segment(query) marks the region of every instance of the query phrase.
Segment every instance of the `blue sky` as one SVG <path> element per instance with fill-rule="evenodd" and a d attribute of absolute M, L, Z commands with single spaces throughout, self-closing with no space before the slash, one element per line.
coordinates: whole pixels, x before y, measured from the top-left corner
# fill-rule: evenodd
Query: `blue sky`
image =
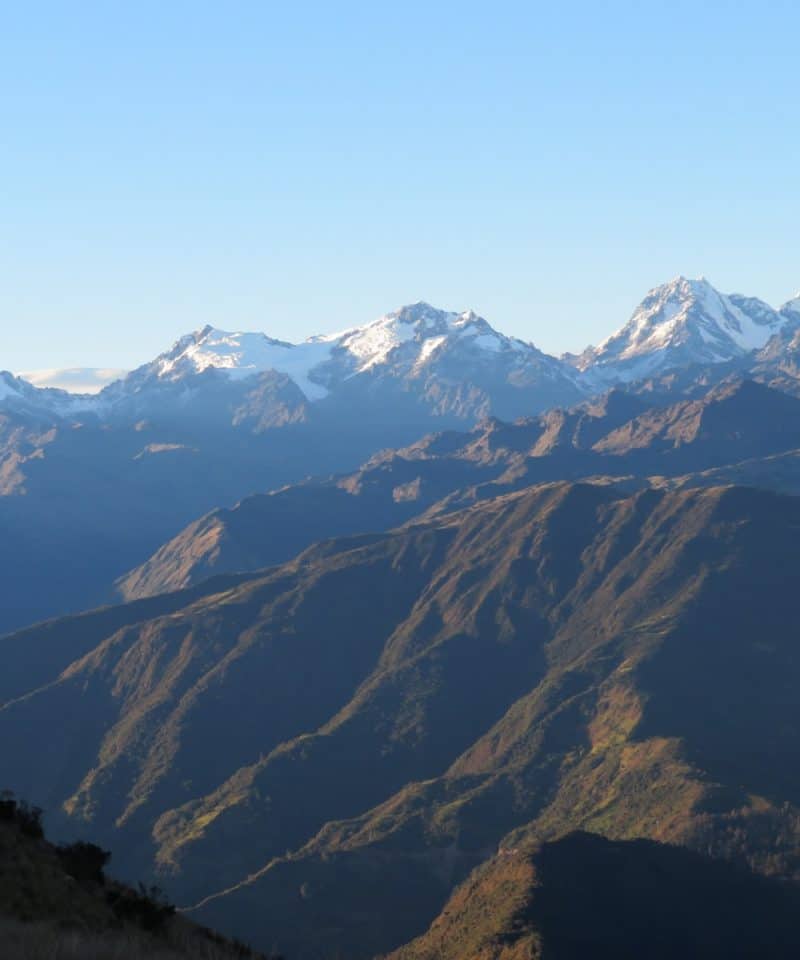
<path fill-rule="evenodd" d="M 29 3 L 3 5 L 0 30 L 0 369 L 85 365 L 128 367 L 151 358 L 181 334 L 209 322 L 228 329 L 261 329 L 288 340 L 364 322 L 405 302 L 423 299 L 451 309 L 474 308 L 498 327 L 556 353 L 598 340 L 623 322 L 648 288 L 678 273 L 707 275 L 716 286 L 781 302 L 800 289 L 800 69 L 797 52 L 800 5 L 788 2 L 414 3 L 138 2 Z"/>

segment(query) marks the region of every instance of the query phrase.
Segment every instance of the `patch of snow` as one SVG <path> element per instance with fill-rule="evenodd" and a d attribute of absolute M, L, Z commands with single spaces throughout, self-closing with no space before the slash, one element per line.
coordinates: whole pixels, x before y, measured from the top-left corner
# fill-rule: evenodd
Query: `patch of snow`
<path fill-rule="evenodd" d="M 296 345 L 274 340 L 261 333 L 230 333 L 213 328 L 207 328 L 197 336 L 181 340 L 172 351 L 156 361 L 156 373 L 159 378 L 176 379 L 188 372 L 200 373 L 209 368 L 223 371 L 232 379 L 242 379 L 271 370 L 288 375 L 311 401 L 327 396 L 326 388 L 310 378 L 311 371 L 331 357 L 331 343 L 315 339 Z"/>
<path fill-rule="evenodd" d="M 21 396 L 20 392 L 13 383 L 12 379 L 13 375 L 7 372 L 3 371 L 0 374 L 0 400 L 6 399 L 9 397 L 19 397 Z"/>
<path fill-rule="evenodd" d="M 386 362 L 390 354 L 402 344 L 414 340 L 417 334 L 416 324 L 396 318 L 390 315 L 373 322 L 362 328 L 346 334 L 339 341 L 339 345 L 349 352 L 356 360 L 358 372 L 363 372 Z"/>
<path fill-rule="evenodd" d="M 701 285 L 697 281 L 693 288 L 702 312 L 717 328 L 725 333 L 745 352 L 756 349 L 764 345 L 774 329 L 766 323 L 758 323 L 726 297 L 715 290 L 706 281 Z"/>
<path fill-rule="evenodd" d="M 800 291 L 795 296 L 788 301 L 780 308 L 780 312 L 785 315 L 788 314 L 800 319 Z"/>
<path fill-rule="evenodd" d="M 446 334 L 434 337 L 430 337 L 424 340 L 418 355 L 414 368 L 416 370 L 424 365 L 447 339 Z"/>
<path fill-rule="evenodd" d="M 460 314 L 448 314 L 447 317 L 449 328 L 456 330 L 463 329 L 472 325 L 481 324 L 481 319 L 471 309 Z"/>
<path fill-rule="evenodd" d="M 498 336 L 494 334 L 480 334 L 474 338 L 473 345 L 481 349 L 491 352 L 496 353 L 501 351 L 503 346 Z"/>

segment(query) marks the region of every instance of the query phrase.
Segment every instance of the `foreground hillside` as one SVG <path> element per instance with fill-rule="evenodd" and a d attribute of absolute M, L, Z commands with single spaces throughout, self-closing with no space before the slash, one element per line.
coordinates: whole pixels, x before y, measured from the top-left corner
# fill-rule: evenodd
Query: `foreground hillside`
<path fill-rule="evenodd" d="M 632 495 L 611 485 L 557 482 L 483 499 L 464 509 L 431 515 L 394 532 L 328 541 L 280 567 L 49 624 L 1 640 L 4 659 L 18 666 L 4 684 L 0 724 L 7 774 L 19 788 L 64 815 L 59 829 L 87 831 L 116 850 L 126 876 L 159 875 L 173 896 L 202 920 L 295 956 L 369 956 L 394 949 L 423 934 L 470 872 L 497 853 L 587 830 L 615 840 L 651 838 L 744 864 L 758 872 L 790 879 L 800 873 L 800 782 L 796 762 L 800 673 L 795 624 L 800 552 L 800 498 L 743 488 L 645 489 Z"/>
<path fill-rule="evenodd" d="M 130 889 L 106 877 L 105 869 L 110 854 L 89 843 L 55 846 L 44 839 L 38 810 L 16 802 L 7 791 L 0 798 L 0 954 L 4 960 L 147 960 L 269 960 L 239 943 L 228 940 L 177 915 L 156 889 Z"/>

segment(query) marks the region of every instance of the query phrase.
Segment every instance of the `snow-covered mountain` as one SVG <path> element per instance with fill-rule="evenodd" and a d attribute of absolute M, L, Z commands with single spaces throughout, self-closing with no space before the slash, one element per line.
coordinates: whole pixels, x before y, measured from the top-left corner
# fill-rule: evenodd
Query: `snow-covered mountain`
<path fill-rule="evenodd" d="M 472 312 L 449 313 L 418 302 L 364 326 L 292 345 L 259 333 L 226 332 L 211 326 L 182 338 L 169 350 L 92 396 L 36 386 L 8 373 L 0 373 L 0 525 L 9 544 L 5 591 L 0 598 L 0 632 L 45 617 L 106 602 L 109 582 L 141 563 L 183 527 L 213 509 L 311 477 L 350 473 L 382 450 L 401 450 L 435 431 L 445 448 L 455 435 L 439 431 L 465 430 L 489 415 L 504 421 L 568 407 L 614 382 L 676 364 L 705 363 L 645 385 L 650 395 L 670 393 L 696 401 L 733 371 L 800 396 L 800 298 L 775 311 L 759 301 L 717 294 L 706 282 L 678 280 L 652 293 L 624 330 L 584 358 L 583 369 L 502 334 Z M 588 431 L 581 412 L 547 414 L 547 446 L 574 450 L 575 431 Z M 413 465 L 396 473 L 392 455 L 385 465 L 389 496 L 406 498 L 411 484 L 416 496 L 437 497 L 437 488 L 418 491 L 430 481 Z M 286 528 L 306 529 L 302 511 L 288 518 Z M 641 407 L 632 392 L 621 403 L 622 411 Z M 480 457 L 494 457 L 490 438 Z M 620 406 L 620 395 L 604 403 Z"/>
<path fill-rule="evenodd" d="M 66 406 L 61 395 L 40 393 L 41 404 L 56 413 L 83 411 L 104 418 L 149 416 L 153 409 L 164 415 L 170 408 L 186 414 L 212 398 L 215 409 L 253 407 L 253 391 L 269 394 L 268 403 L 281 406 L 280 423 L 293 422 L 306 416 L 301 410 L 325 401 L 327 405 L 342 402 L 375 404 L 397 405 L 399 392 L 405 401 L 420 403 L 434 415 L 470 420 L 490 413 L 512 417 L 581 399 L 580 373 L 558 359 L 546 355 L 531 344 L 502 334 L 472 311 L 461 313 L 441 311 L 421 301 L 388 314 L 366 325 L 292 344 L 259 333 L 229 332 L 210 326 L 180 338 L 166 353 L 100 390 L 95 396 L 73 395 Z"/>
<path fill-rule="evenodd" d="M 7 371 L 0 372 L 0 400 L 17 397 L 21 397 L 24 383 Z"/>
<path fill-rule="evenodd" d="M 770 339 L 788 324 L 800 322 L 800 301 L 794 300 L 777 311 L 759 299 L 735 294 L 725 295 L 717 291 L 705 278 L 693 279 L 679 277 L 650 291 L 626 324 L 596 347 L 590 348 L 576 360 L 576 366 L 591 380 L 599 385 L 636 380 L 673 367 L 684 367 L 693 364 L 712 364 L 741 358 L 764 347 Z"/>
<path fill-rule="evenodd" d="M 797 323 L 800 323 L 800 291 L 795 296 L 783 305 L 780 309 L 782 315 Z"/>
<path fill-rule="evenodd" d="M 210 326 L 180 339 L 170 350 L 131 375 L 127 382 L 139 391 L 146 382 L 177 383 L 213 368 L 236 382 L 270 370 L 288 376 L 310 402 L 322 400 L 352 378 L 389 378 L 419 381 L 448 369 L 449 375 L 459 377 L 458 363 L 463 364 L 463 373 L 479 365 L 485 370 L 506 378 L 516 372 L 522 379 L 539 376 L 552 381 L 562 379 L 572 385 L 579 379 L 556 358 L 549 357 L 530 344 L 498 333 L 482 318 L 470 311 L 459 313 L 441 311 L 422 301 L 388 314 L 371 323 L 335 334 L 316 336 L 296 345 L 258 333 L 226 332 Z M 125 389 L 125 380 L 115 392 Z"/>
<path fill-rule="evenodd" d="M 36 409 L 58 416 L 87 415 L 130 422 L 142 417 L 189 417 L 195 414 L 262 429 L 306 421 L 321 410 L 362 409 L 389 419 L 391 411 L 415 423 L 420 415 L 468 421 L 490 414 L 507 419 L 573 403 L 614 385 L 649 377 L 669 369 L 741 360 L 741 366 L 779 362 L 800 323 L 800 295 L 777 310 L 757 298 L 718 292 L 707 280 L 679 277 L 650 291 L 626 324 L 598 346 L 587 349 L 582 355 L 558 358 L 546 355 L 528 342 L 501 334 L 474 312 L 450 313 L 421 302 L 401 308 L 366 325 L 292 344 L 261 333 L 229 332 L 210 326 L 185 336 L 154 360 L 90 395 L 36 387 L 7 373 L 0 383 L 0 406 Z M 41 387 L 63 382 L 51 376 L 37 379 Z M 72 375 L 73 387 L 82 379 Z"/>
<path fill-rule="evenodd" d="M 92 403 L 92 398 L 81 394 L 73 394 L 58 388 L 38 386 L 20 376 L 16 376 L 8 371 L 0 371 L 0 409 L 9 408 L 26 413 L 65 416 L 87 409 Z"/>
<path fill-rule="evenodd" d="M 419 302 L 358 328 L 292 345 L 259 333 L 226 332 L 211 326 L 180 339 L 171 349 L 92 396 L 38 388 L 10 374 L 0 374 L 0 525 L 14 561 L 0 599 L 0 632 L 46 617 L 103 603 L 110 581 L 136 566 L 191 521 L 220 506 L 231 506 L 246 495 L 277 489 L 312 476 L 328 476 L 353 470 L 385 448 L 403 448 L 434 431 L 470 428 L 487 415 L 510 419 L 581 400 L 578 372 L 530 345 L 502 335 L 473 313 L 448 313 Z M 305 517 L 298 513 L 293 523 L 304 530 Z"/>

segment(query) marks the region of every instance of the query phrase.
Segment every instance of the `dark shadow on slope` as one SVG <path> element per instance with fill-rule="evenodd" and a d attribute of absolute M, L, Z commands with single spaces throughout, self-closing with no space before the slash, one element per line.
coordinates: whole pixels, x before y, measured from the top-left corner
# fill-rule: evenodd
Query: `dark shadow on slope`
<path fill-rule="evenodd" d="M 576 833 L 542 846 L 535 858 L 538 882 L 528 918 L 542 938 L 542 960 L 673 960 L 678 957 L 708 960 L 740 958 L 796 958 L 800 953 L 800 893 L 797 888 L 761 878 L 723 861 L 714 861 L 687 850 L 644 840 L 614 842 L 587 833 Z"/>

